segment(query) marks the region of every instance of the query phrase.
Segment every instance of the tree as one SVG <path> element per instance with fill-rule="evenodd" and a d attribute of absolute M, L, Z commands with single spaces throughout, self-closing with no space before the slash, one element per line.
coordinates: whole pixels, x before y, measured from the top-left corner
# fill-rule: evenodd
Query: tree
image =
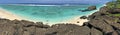
<path fill-rule="evenodd" d="M 114 3 L 114 8 L 119 8 L 120 6 L 120 0 L 116 0 Z"/>
<path fill-rule="evenodd" d="M 119 8 L 120 0 L 116 0 L 111 2 L 113 3 L 112 7 L 113 5 L 112 9 Z"/>

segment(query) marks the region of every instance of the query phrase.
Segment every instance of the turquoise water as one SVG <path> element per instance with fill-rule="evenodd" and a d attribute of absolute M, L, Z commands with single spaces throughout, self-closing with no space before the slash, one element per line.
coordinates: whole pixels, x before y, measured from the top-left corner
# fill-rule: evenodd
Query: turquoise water
<path fill-rule="evenodd" d="M 38 22 L 47 22 L 53 24 L 55 22 L 59 22 L 64 21 L 65 23 L 65 21 L 73 18 L 77 16 L 84 16 L 89 15 L 95 12 L 101 7 L 104 5 L 95 5 L 97 6 L 97 10 L 92 11 L 88 12 L 82 12 L 78 10 L 83 9 L 85 9 L 90 6 L 93 6 L 91 5 L 78 5 L 64 6 L 35 6 L 21 5 L 0 5 L 0 7 L 12 13 L 25 19 L 26 20 L 28 20 Z"/>

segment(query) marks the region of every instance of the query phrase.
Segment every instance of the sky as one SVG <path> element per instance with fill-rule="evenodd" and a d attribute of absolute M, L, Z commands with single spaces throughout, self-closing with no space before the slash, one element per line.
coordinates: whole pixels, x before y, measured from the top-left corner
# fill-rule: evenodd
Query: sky
<path fill-rule="evenodd" d="M 104 3 L 112 0 L 0 0 L 0 3 Z"/>

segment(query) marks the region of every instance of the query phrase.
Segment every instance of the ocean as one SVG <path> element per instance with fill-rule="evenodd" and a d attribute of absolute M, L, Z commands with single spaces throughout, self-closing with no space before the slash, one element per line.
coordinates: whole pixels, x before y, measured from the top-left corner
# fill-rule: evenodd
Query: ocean
<path fill-rule="evenodd" d="M 65 22 L 70 20 L 68 19 L 71 19 L 77 16 L 81 17 L 82 16 L 87 16 L 99 10 L 100 8 L 100 7 L 104 6 L 104 4 L 90 5 L 89 4 L 87 5 L 88 4 L 82 5 L 84 4 L 78 5 L 67 5 L 69 4 L 63 5 L 32 5 L 28 4 L 30 5 L 24 4 L 20 5 L 22 4 L 1 4 L 0 7 L 1 8 L 6 10 L 11 13 L 23 18 L 25 20 L 27 20 L 37 22 L 44 22 L 42 23 L 46 22 L 48 24 L 56 24 L 60 22 Z M 97 6 L 97 9 L 92 11 L 82 12 L 78 10 L 83 10 L 88 8 L 90 6 Z"/>

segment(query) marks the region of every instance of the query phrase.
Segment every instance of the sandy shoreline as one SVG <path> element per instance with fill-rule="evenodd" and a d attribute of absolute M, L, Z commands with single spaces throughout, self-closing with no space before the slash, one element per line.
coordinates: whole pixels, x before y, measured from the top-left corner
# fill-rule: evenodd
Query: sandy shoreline
<path fill-rule="evenodd" d="M 13 20 L 17 19 L 18 20 L 22 20 L 22 18 L 13 14 L 8 12 L 8 11 L 5 10 L 0 8 L 0 18 L 3 18 Z"/>
<path fill-rule="evenodd" d="M 0 18 L 3 18 L 13 20 L 17 19 L 18 20 L 26 20 L 18 16 L 8 12 L 8 11 L 5 10 L 0 8 Z M 80 19 L 80 16 L 78 16 L 74 17 L 74 18 L 64 22 L 59 22 L 62 23 L 68 23 L 73 24 L 82 25 L 83 23 L 89 21 L 86 19 Z M 44 22 L 42 23 L 46 23 L 48 22 Z M 34 20 L 33 22 L 35 22 Z M 80 23 L 77 23 L 78 22 Z M 48 23 L 48 25 L 49 25 L 49 24 Z"/>
<path fill-rule="evenodd" d="M 54 22 L 50 23 L 52 22 L 41 21 L 39 22 L 43 22 L 45 24 L 52 25 L 61 23 L 68 24 L 73 24 L 80 25 L 80 26 L 84 24 L 82 23 L 89 21 L 86 19 L 80 19 L 80 16 L 75 16 L 77 17 L 74 17 L 68 20 L 58 22 Z M 18 16 L 9 12 L 8 11 L 1 8 L 0 9 L 0 18 L 3 18 L 13 20 L 17 19 L 18 20 L 26 20 L 34 22 L 38 22 L 39 21 L 26 19 L 25 18 Z M 105 5 L 104 3 L 104 5 L 100 7 L 100 8 L 107 5 Z M 99 9 L 98 9 L 94 11 L 99 11 Z M 89 14 L 88 15 L 88 16 L 92 14 L 93 13 Z"/>
<path fill-rule="evenodd" d="M 90 20 L 84 19 L 80 19 L 80 16 L 77 16 L 72 19 L 69 20 L 71 21 L 67 21 L 71 24 L 74 24 L 82 26 L 84 22 L 88 22 Z"/>

